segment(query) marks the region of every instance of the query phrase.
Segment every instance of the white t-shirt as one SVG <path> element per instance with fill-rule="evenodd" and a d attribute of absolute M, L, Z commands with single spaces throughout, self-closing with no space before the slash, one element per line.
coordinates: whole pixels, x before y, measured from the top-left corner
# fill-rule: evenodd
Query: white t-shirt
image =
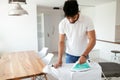
<path fill-rule="evenodd" d="M 80 15 L 78 20 L 73 24 L 69 22 L 67 18 L 64 18 L 59 24 L 59 34 L 65 34 L 66 36 L 66 53 L 76 56 L 80 56 L 85 50 L 87 46 L 88 40 L 86 32 L 89 31 L 94 30 L 94 26 L 92 21 L 89 17 L 81 15 Z"/>

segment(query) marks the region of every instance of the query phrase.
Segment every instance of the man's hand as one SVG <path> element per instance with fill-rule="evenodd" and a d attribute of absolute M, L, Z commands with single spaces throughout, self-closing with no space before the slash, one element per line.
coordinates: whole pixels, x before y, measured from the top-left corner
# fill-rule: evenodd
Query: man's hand
<path fill-rule="evenodd" d="M 57 68 L 61 66 L 62 66 L 62 61 L 60 60 L 55 64 L 54 63 L 53 67 Z"/>
<path fill-rule="evenodd" d="M 78 58 L 78 63 L 81 64 L 82 64 L 86 62 L 86 58 L 84 56 L 80 56 L 79 60 Z"/>

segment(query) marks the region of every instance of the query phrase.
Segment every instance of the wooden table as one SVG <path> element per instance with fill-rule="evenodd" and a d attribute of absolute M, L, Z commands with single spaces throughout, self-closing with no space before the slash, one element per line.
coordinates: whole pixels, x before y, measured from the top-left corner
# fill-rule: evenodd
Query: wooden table
<path fill-rule="evenodd" d="M 41 60 L 37 54 L 36 52 L 32 51 L 23 51 L 19 52 L 15 52 L 9 53 L 2 55 L 1 59 L 0 60 L 0 80 L 12 80 L 25 78 L 32 77 L 42 74 L 45 74 L 42 72 L 42 68 L 43 69 L 45 65 Z"/>

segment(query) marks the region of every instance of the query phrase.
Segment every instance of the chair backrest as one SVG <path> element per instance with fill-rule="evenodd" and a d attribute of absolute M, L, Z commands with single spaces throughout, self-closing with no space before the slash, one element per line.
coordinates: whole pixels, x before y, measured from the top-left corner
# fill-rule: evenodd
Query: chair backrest
<path fill-rule="evenodd" d="M 50 64 L 51 61 L 54 55 L 53 53 L 49 53 L 44 57 L 42 58 L 43 62 L 47 65 Z"/>
<path fill-rule="evenodd" d="M 43 47 L 38 53 L 41 58 L 45 57 L 47 53 L 48 49 L 48 47 Z"/>

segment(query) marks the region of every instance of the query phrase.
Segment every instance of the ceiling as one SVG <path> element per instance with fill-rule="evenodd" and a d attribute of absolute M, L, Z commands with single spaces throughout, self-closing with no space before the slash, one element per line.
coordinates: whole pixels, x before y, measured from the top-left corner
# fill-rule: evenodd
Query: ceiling
<path fill-rule="evenodd" d="M 64 3 L 66 0 L 34 0 L 37 4 L 37 5 L 41 6 L 50 7 L 62 7 Z M 114 0 L 77 0 L 80 6 L 94 6 L 105 3 L 113 1 L 116 1 Z"/>

